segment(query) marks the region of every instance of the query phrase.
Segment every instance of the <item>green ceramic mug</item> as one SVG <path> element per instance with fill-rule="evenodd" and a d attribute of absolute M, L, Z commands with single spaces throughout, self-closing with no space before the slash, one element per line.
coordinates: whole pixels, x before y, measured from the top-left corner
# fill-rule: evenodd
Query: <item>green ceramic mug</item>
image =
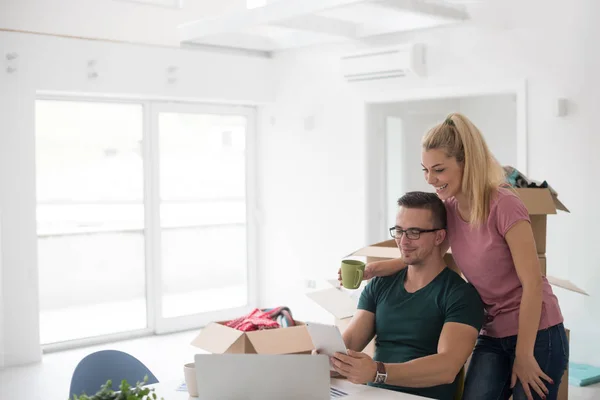
<path fill-rule="evenodd" d="M 359 288 L 363 279 L 365 264 L 364 262 L 356 260 L 343 260 L 341 266 L 342 286 L 348 289 L 355 289 Z"/>

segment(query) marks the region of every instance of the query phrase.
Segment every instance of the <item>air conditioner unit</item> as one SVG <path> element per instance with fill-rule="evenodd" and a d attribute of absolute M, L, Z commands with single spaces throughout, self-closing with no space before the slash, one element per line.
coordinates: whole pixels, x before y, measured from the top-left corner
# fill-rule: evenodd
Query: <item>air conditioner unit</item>
<path fill-rule="evenodd" d="M 399 47 L 380 49 L 373 49 L 368 51 L 346 55 L 341 58 L 341 70 L 344 77 L 347 81 L 359 81 L 413 76 L 424 77 L 426 73 L 425 69 L 424 44 L 412 44 Z"/>

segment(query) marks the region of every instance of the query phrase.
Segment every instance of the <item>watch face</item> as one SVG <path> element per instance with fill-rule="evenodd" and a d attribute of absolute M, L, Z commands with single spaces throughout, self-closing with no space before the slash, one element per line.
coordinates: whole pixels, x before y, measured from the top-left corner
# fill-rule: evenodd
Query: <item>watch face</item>
<path fill-rule="evenodd" d="M 385 380 L 385 375 L 382 375 L 378 373 L 376 377 L 376 383 L 383 383 Z"/>

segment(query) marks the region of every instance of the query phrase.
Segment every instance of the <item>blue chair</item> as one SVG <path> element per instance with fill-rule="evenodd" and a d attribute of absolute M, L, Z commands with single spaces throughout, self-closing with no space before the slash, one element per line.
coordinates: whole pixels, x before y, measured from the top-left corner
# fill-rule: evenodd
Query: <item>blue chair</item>
<path fill-rule="evenodd" d="M 154 375 L 145 365 L 136 358 L 126 353 L 115 350 L 103 350 L 88 355 L 79 362 L 74 371 L 71 381 L 69 396 L 70 400 L 75 395 L 79 396 L 84 393 L 89 396 L 97 393 L 108 380 L 112 380 L 112 390 L 118 391 L 123 379 L 126 379 L 131 386 L 135 386 L 137 382 L 143 382 L 145 375 L 149 376 L 146 384 L 158 383 L 158 379 Z"/>

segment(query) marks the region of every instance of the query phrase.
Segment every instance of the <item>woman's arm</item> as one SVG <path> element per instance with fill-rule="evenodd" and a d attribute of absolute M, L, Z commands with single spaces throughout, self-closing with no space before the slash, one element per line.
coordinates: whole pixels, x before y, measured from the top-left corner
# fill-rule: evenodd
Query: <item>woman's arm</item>
<path fill-rule="evenodd" d="M 407 267 L 401 258 L 397 258 L 393 259 L 390 259 L 378 261 L 374 261 L 367 264 L 365 270 L 363 277 L 363 280 L 368 280 L 378 276 L 380 277 L 392 275 Z M 448 237 L 447 236 L 440 246 L 441 257 L 443 258 L 450 248 Z M 448 267 L 460 274 L 462 274 L 455 264 Z M 338 270 L 338 280 L 341 285 L 341 267 Z"/>
<path fill-rule="evenodd" d="M 376 261 L 367 264 L 365 272 L 365 279 L 369 279 L 378 276 L 387 276 L 392 275 L 398 272 L 407 266 L 400 258 L 386 260 Z"/>
<path fill-rule="evenodd" d="M 516 350 L 517 354 L 523 354 L 532 355 L 540 320 L 542 303 L 542 276 L 534 238 L 531 226 L 528 221 L 521 221 L 517 223 L 506 233 L 505 238 L 510 249 L 515 267 L 523 288 L 522 298 L 520 307 L 519 326 Z"/>
<path fill-rule="evenodd" d="M 514 363 L 511 380 L 511 388 L 515 385 L 517 379 L 521 382 L 527 398 L 532 399 L 531 388 L 541 396 L 548 392 L 543 380 L 553 382 L 541 369 L 534 356 L 534 348 L 541 316 L 542 302 L 542 276 L 534 238 L 530 223 L 527 221 L 521 220 L 508 230 L 505 237 L 511 252 L 516 271 L 523 288 L 519 317 L 519 322 Z"/>
<path fill-rule="evenodd" d="M 407 266 L 400 257 L 395 259 L 390 259 L 378 261 L 374 261 L 367 264 L 363 276 L 363 280 L 369 280 L 377 276 L 387 276 L 392 275 L 396 273 Z M 338 270 L 338 280 L 341 286 L 342 281 L 341 272 L 341 267 Z"/>

